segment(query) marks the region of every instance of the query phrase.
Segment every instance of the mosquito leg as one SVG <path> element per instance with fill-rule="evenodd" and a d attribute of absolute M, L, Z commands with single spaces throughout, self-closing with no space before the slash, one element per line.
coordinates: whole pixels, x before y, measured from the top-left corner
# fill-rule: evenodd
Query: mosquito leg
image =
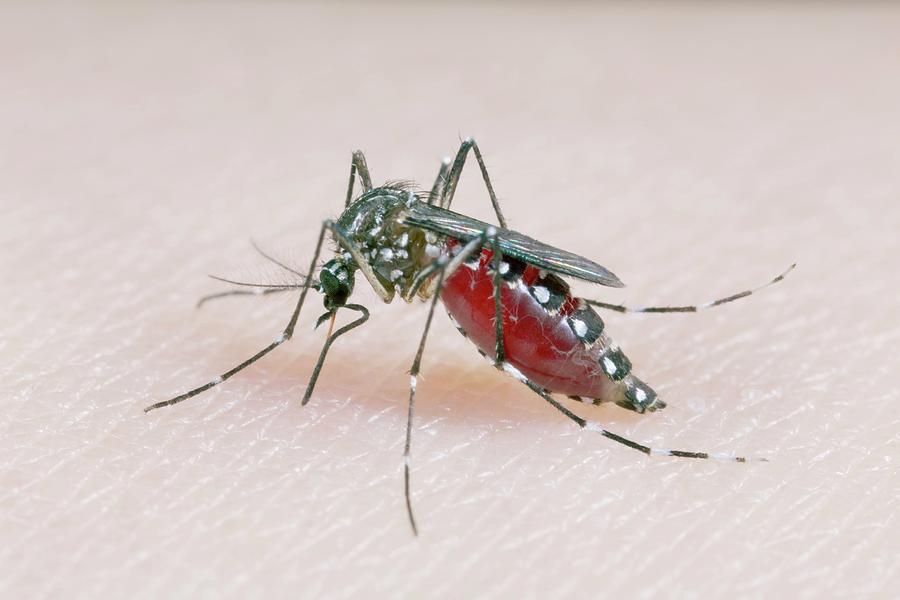
<path fill-rule="evenodd" d="M 491 239 L 491 243 L 493 252 L 493 293 L 495 312 L 494 323 L 495 321 L 495 361 L 498 363 L 505 363 L 505 347 L 503 331 L 503 314 L 501 298 L 502 286 L 502 277 L 505 269 L 509 270 L 509 264 L 502 261 L 502 252 L 499 245 L 495 230 Z"/>
<path fill-rule="evenodd" d="M 441 197 L 449 176 L 451 165 L 454 163 L 450 157 L 445 157 L 442 161 L 441 166 L 435 180 L 428 198 L 428 204 L 434 204 L 436 200 L 440 206 Z"/>
<path fill-rule="evenodd" d="M 348 324 L 340 328 L 328 337 L 322 349 L 315 367 L 311 375 L 306 391 L 302 400 L 301 405 L 305 405 L 309 402 L 319 375 L 323 366 L 327 353 L 334 341 L 340 336 L 352 330 L 366 322 L 369 318 L 369 312 L 364 306 L 355 304 L 347 304 L 340 307 L 362 313 L 360 317 Z"/>
<path fill-rule="evenodd" d="M 372 187 L 371 179 L 364 155 L 361 150 L 357 150 L 352 153 L 351 167 L 347 193 L 345 207 L 349 205 L 353 199 L 353 189 L 356 176 L 358 175 L 361 181 L 361 185 L 363 189 L 363 193 L 370 191 Z"/>
<path fill-rule="evenodd" d="M 447 165 L 446 161 L 442 166 L 435 185 L 432 189 L 432 196 L 428 199 L 431 204 L 433 198 L 437 198 L 439 207 L 449 209 L 453 199 L 459 179 L 469 151 L 472 150 L 478 163 L 499 225 L 506 230 L 507 226 L 480 151 L 474 139 L 468 137 L 461 145 L 449 171 L 449 175 L 443 177 Z M 435 188 L 441 187 L 439 191 Z M 445 181 L 442 185 L 438 184 Z"/>
<path fill-rule="evenodd" d="M 207 383 L 171 399 L 153 404 L 145 408 L 145 412 L 179 403 L 218 385 L 252 364 L 292 337 L 295 328 L 303 305 L 312 283 L 312 277 L 307 277 L 303 285 L 301 294 L 293 313 L 285 329 L 268 345 L 251 357 Z M 327 231 L 334 230 L 334 223 L 327 219 L 322 225 L 309 270 L 310 274 L 314 271 Z"/>
<path fill-rule="evenodd" d="M 652 448 L 606 430 L 597 423 L 579 417 L 553 398 L 548 392 L 530 380 L 514 366 L 508 363 L 504 363 L 497 366 L 524 384 L 580 427 L 599 433 L 609 439 L 650 456 L 669 456 L 700 459 L 710 459 L 728 462 L 750 462 L 754 461 L 767 462 L 765 458 L 748 458 L 728 453 L 714 453 L 660 449 Z"/>
<path fill-rule="evenodd" d="M 436 293 L 431 302 L 425 326 L 410 372 L 410 390 L 408 402 L 408 408 L 405 443 L 404 448 L 404 493 L 409 521 L 414 535 L 418 535 L 418 530 L 412 508 L 410 489 L 410 456 L 412 424 L 414 413 L 414 404 L 417 385 L 417 380 L 427 337 L 433 318 L 437 301 L 440 293 Z M 442 287 L 446 272 L 442 268 L 439 272 L 437 285 L 438 291 Z M 444 263 L 446 264 L 446 258 L 442 257 Z"/>
<path fill-rule="evenodd" d="M 692 313 L 722 305 L 749 296 L 781 281 L 795 268 L 797 264 L 793 264 L 787 270 L 768 282 L 760 286 L 711 301 L 696 305 L 678 306 L 665 306 L 631 307 L 615 304 L 610 304 L 595 300 L 584 300 L 588 304 L 623 313 Z"/>
<path fill-rule="evenodd" d="M 417 527 L 412 508 L 410 489 L 410 455 L 412 424 L 414 413 L 414 404 L 417 385 L 417 381 L 428 333 L 432 322 L 437 302 L 440 296 L 445 280 L 470 257 L 482 248 L 488 238 L 496 236 L 496 231 L 492 226 L 480 236 L 468 242 L 459 253 L 451 261 L 444 255 L 437 259 L 438 265 L 438 277 L 422 336 L 410 371 L 410 386 L 404 455 L 404 492 L 408 516 L 414 535 L 418 535 Z"/>

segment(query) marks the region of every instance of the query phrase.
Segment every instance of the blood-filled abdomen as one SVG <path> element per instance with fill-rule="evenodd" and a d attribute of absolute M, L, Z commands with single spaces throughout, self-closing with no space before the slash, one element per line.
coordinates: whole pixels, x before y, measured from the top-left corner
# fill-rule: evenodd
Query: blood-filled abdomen
<path fill-rule="evenodd" d="M 650 387 L 631 375 L 631 363 L 604 331 L 604 323 L 594 310 L 581 300 L 572 296 L 567 284 L 558 277 L 521 262 L 504 257 L 500 267 L 505 360 L 536 384 L 551 392 L 580 397 L 598 402 L 610 401 L 640 412 L 662 408 L 664 404 Z M 483 250 L 480 255 L 460 267 L 445 280 L 441 298 L 460 331 L 477 345 L 480 351 L 492 359 L 496 357 L 495 309 L 493 289 L 494 274 L 491 250 Z"/>

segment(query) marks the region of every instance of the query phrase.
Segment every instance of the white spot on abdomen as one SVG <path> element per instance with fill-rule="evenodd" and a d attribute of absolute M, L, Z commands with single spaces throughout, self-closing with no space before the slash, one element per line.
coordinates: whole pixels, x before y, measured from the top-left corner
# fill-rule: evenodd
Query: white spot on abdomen
<path fill-rule="evenodd" d="M 603 357 L 603 363 L 605 368 L 608 375 L 613 375 L 617 371 L 617 367 L 613 361 L 607 357 Z"/>
<path fill-rule="evenodd" d="M 574 330 L 577 336 L 583 337 L 587 334 L 588 328 L 584 321 L 577 319 L 573 319 L 572 322 Z"/>

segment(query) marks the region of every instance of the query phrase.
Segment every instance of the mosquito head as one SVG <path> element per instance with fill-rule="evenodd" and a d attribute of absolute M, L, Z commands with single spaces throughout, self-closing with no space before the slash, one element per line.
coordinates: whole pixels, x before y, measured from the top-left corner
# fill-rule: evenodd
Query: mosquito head
<path fill-rule="evenodd" d="M 355 268 L 339 258 L 328 261 L 323 265 L 319 277 L 319 287 L 325 297 L 324 302 L 326 309 L 331 310 L 345 305 L 352 293 L 354 285 L 354 276 Z"/>

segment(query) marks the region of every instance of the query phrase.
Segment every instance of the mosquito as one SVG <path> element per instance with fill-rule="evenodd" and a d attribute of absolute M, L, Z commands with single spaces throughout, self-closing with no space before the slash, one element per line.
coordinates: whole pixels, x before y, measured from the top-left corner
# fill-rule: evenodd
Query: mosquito
<path fill-rule="evenodd" d="M 419 535 L 410 493 L 410 454 L 417 383 L 426 342 L 439 297 L 460 333 L 471 340 L 492 366 L 516 379 L 575 424 L 647 455 L 743 462 L 751 460 L 731 453 L 713 453 L 652 448 L 607 430 L 599 423 L 580 417 L 561 403 L 553 394 L 590 404 L 610 402 L 639 413 L 653 412 L 666 406 L 653 389 L 632 373 L 632 363 L 608 333 L 595 307 L 621 312 L 666 313 L 697 312 L 741 299 L 782 280 L 795 265 L 762 286 L 697 305 L 633 307 L 574 297 L 563 276 L 617 289 L 625 284 L 608 269 L 588 259 L 554 247 L 509 229 L 477 143 L 471 137 L 463 141 L 454 159 L 444 159 L 430 191 L 422 191 L 405 182 L 390 182 L 374 188 L 363 152 L 353 151 L 344 209 L 338 219 L 323 221 L 307 274 L 315 273 L 327 235 L 338 245 L 333 257 L 319 268 L 317 278 L 295 270 L 261 251 L 262 255 L 301 279 L 295 284 L 269 285 L 223 280 L 234 285 L 254 287 L 254 291 L 237 288 L 204 297 L 200 303 L 230 295 L 268 294 L 299 290 L 299 299 L 285 328 L 266 347 L 234 367 L 197 388 L 145 408 L 145 412 L 176 404 L 221 384 L 292 338 L 310 289 L 322 294 L 326 312 L 317 319 L 316 327 L 329 320 L 329 331 L 300 404 L 309 402 L 329 349 L 337 338 L 364 324 L 370 317 L 368 308 L 350 301 L 358 271 L 386 304 L 395 299 L 430 301 L 424 328 L 411 366 L 404 450 L 404 494 L 407 516 L 414 535 Z M 470 151 L 476 158 L 498 225 L 486 223 L 449 210 Z M 359 315 L 349 323 L 333 331 L 337 313 L 343 309 Z M 363 192 L 353 196 L 357 179 Z"/>

